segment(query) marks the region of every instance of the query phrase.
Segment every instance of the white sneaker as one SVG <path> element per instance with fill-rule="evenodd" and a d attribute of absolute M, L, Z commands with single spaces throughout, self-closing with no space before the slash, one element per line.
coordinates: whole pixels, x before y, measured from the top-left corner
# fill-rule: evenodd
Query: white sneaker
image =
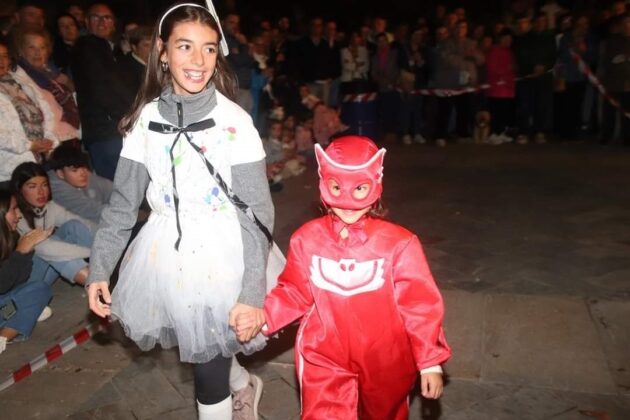
<path fill-rule="evenodd" d="M 490 135 L 487 140 L 487 143 L 494 145 L 499 145 L 503 143 L 503 141 L 500 135 L 497 135 L 493 133 L 493 134 Z"/>
<path fill-rule="evenodd" d="M 402 143 L 405 145 L 411 145 L 412 143 L 412 139 L 410 135 L 404 135 L 402 138 Z"/>
<path fill-rule="evenodd" d="M 6 348 L 7 342 L 7 338 L 3 336 L 0 336 L 0 355 Z"/>
<path fill-rule="evenodd" d="M 445 147 L 447 144 L 446 140 L 442 138 L 436 140 L 436 145 L 439 147 Z"/>
<path fill-rule="evenodd" d="M 421 144 L 425 144 L 426 142 L 426 140 L 421 134 L 417 133 L 419 134 L 415 134 L 413 141 L 416 143 Z"/>
<path fill-rule="evenodd" d="M 523 135 L 519 135 L 516 140 L 517 144 L 523 145 L 528 143 L 528 139 L 527 136 Z"/>
<path fill-rule="evenodd" d="M 52 309 L 48 306 L 46 306 L 42 311 L 40 315 L 37 320 L 37 322 L 42 322 L 48 319 L 52 316 Z"/>
<path fill-rule="evenodd" d="M 503 143 L 510 143 L 514 141 L 513 137 L 508 136 L 505 132 L 499 135 Z"/>
<path fill-rule="evenodd" d="M 259 377 L 249 372 L 250 378 L 248 384 L 244 389 L 234 392 L 232 398 L 233 410 L 232 412 L 233 420 L 259 420 L 258 411 L 258 407 L 262 393 L 263 387 L 263 382 Z"/>

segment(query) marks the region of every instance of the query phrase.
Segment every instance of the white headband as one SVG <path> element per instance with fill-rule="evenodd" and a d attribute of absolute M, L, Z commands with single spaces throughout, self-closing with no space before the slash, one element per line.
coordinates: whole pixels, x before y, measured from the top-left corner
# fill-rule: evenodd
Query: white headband
<path fill-rule="evenodd" d="M 178 4 L 172 7 L 163 14 L 159 22 L 158 29 L 158 34 L 161 36 L 162 25 L 165 18 L 173 11 L 178 8 L 186 6 L 202 8 L 208 11 L 217 23 L 221 37 L 220 46 L 224 56 L 226 56 L 230 53 L 227 45 L 220 21 L 213 5 L 212 0 L 206 0 L 207 8 L 197 4 L 192 3 L 188 3 Z"/>

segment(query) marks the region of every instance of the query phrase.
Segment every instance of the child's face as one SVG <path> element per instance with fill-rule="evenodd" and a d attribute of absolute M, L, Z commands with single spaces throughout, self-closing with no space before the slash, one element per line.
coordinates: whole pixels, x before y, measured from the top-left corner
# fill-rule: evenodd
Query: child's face
<path fill-rule="evenodd" d="M 306 86 L 301 86 L 299 89 L 299 93 L 301 97 L 305 97 L 309 95 L 310 93 L 310 91 L 308 87 Z"/>
<path fill-rule="evenodd" d="M 31 206 L 37 208 L 44 207 L 49 200 L 50 194 L 48 179 L 43 176 L 37 176 L 31 178 L 22 185 L 20 192 L 25 201 Z"/>
<path fill-rule="evenodd" d="M 371 208 L 371 204 L 370 206 L 358 210 L 344 209 L 333 207 L 330 208 L 336 216 L 346 224 L 349 225 L 354 223 L 361 219 L 364 215 L 368 213 Z M 358 186 L 353 190 L 352 195 L 357 200 L 365 199 L 368 195 L 370 191 L 370 183 L 365 183 Z M 332 196 L 338 197 L 341 193 L 341 189 L 337 182 L 333 179 L 330 179 L 327 186 Z"/>
<path fill-rule="evenodd" d="M 63 168 L 56 171 L 57 176 L 72 186 L 76 188 L 86 188 L 89 182 L 90 172 L 87 167 L 83 167 L 67 166 Z"/>
<path fill-rule="evenodd" d="M 160 59 L 167 62 L 171 76 L 174 92 L 179 95 L 191 95 L 202 91 L 206 86 L 214 74 L 216 66 L 218 50 L 218 35 L 216 31 L 208 26 L 198 22 L 183 22 L 175 25 L 168 40 L 165 51 Z"/>
<path fill-rule="evenodd" d="M 5 220 L 8 226 L 11 231 L 17 231 L 17 225 L 19 221 L 22 217 L 21 213 L 17 205 L 16 199 L 13 196 L 10 201 L 9 208 L 5 215 Z"/>
<path fill-rule="evenodd" d="M 274 123 L 270 128 L 270 138 L 276 139 L 280 139 L 281 138 L 282 130 L 282 125 L 277 123 Z"/>

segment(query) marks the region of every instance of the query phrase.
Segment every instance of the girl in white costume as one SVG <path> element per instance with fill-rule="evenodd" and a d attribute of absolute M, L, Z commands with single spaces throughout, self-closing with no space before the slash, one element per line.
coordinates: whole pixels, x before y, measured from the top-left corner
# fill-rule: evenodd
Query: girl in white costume
<path fill-rule="evenodd" d="M 225 60 L 228 52 L 216 14 L 210 2 L 209 9 L 193 4 L 181 4 L 167 10 L 154 33 L 155 48 L 151 53 L 142 87 L 129 114 L 121 122 L 120 127 L 125 136 L 109 206 L 103 213 L 92 251 L 88 292 L 90 308 L 101 317 L 111 315 L 122 323 L 128 336 L 145 351 L 159 344 L 164 348 L 178 346 L 181 360 L 193 364 L 196 394 L 200 419 L 232 419 L 231 389 L 245 378 L 247 398 L 234 402 L 235 417 L 245 410 L 255 411 L 262 387 L 260 380 L 236 365 L 230 370 L 232 358 L 238 352 L 250 354 L 264 347 L 264 339 L 260 336 L 245 344 L 239 342 L 229 324 L 230 310 L 240 313 L 262 307 L 265 291 L 265 270 L 270 244 L 259 223 L 272 230 L 273 208 L 266 179 L 264 153 L 260 139 L 248 114 L 232 101 L 235 90 L 234 80 Z M 152 209 L 149 220 L 131 244 L 122 261 L 118 283 L 110 299 L 108 280 L 125 246 L 136 219 L 138 208 L 145 195 Z M 230 190 L 252 209 L 258 220 L 235 207 L 225 191 Z"/>

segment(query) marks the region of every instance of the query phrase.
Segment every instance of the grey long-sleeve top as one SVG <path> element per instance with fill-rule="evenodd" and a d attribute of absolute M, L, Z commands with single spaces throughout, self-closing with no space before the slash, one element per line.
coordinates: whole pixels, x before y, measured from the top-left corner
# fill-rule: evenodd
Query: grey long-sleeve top
<path fill-rule="evenodd" d="M 88 283 L 108 280 L 130 237 L 131 230 L 135 223 L 138 209 L 150 182 L 148 169 L 141 163 L 121 156 L 114 180 L 114 187 L 109 204 L 103 212 L 92 250 Z M 237 210 L 243 247 L 244 272 L 242 282 L 242 291 L 238 299 L 240 303 L 261 307 L 264 299 L 266 283 L 265 275 L 269 247 L 265 236 L 249 218 Z M 232 189 L 243 201 L 247 203 L 264 225 L 272 232 L 273 226 L 273 207 L 265 174 L 264 157 L 257 161 L 231 165 Z M 224 108 L 222 114 L 226 112 L 245 112 L 220 94 L 216 94 L 212 86 L 200 94 L 189 96 L 177 96 L 167 89 L 160 97 L 158 104 L 159 115 L 173 125 L 178 127 L 176 105 L 179 101 L 183 107 L 183 127 L 207 117 L 208 112 L 219 106 Z M 251 119 L 239 116 L 238 120 L 248 122 L 251 126 Z M 253 127 L 245 127 L 242 131 L 255 132 Z"/>

